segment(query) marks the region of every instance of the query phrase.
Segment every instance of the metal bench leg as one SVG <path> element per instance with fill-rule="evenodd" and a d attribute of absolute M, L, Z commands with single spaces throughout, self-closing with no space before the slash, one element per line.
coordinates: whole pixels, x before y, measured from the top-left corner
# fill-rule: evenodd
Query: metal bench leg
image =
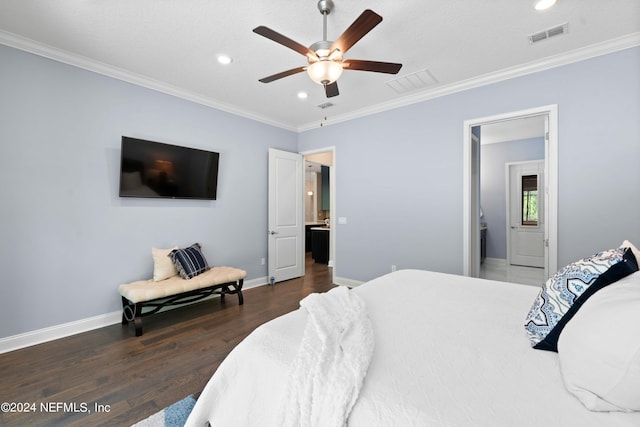
<path fill-rule="evenodd" d="M 135 326 L 136 336 L 140 336 L 143 334 L 142 323 L 142 303 L 132 303 L 124 297 L 122 297 L 123 310 L 122 319 L 122 324 L 127 325 L 131 321 L 133 321 Z"/>
<path fill-rule="evenodd" d="M 123 295 L 122 298 L 122 305 L 123 309 L 122 316 L 122 325 L 127 325 L 129 321 L 127 318 L 126 313 L 127 308 L 129 304 L 128 305 L 128 301 Z"/>
<path fill-rule="evenodd" d="M 144 304 L 138 303 L 136 304 L 135 305 L 135 316 L 134 321 L 136 336 L 137 337 L 141 336 L 143 334 L 142 321 L 142 305 Z"/>
<path fill-rule="evenodd" d="M 142 325 L 142 318 L 140 317 L 136 317 L 134 321 L 135 329 L 135 333 L 136 337 L 142 336 L 143 332 Z"/>
<path fill-rule="evenodd" d="M 242 293 L 243 279 L 239 279 L 237 285 L 233 284 L 236 289 L 238 295 L 239 305 L 243 305 L 243 295 Z"/>

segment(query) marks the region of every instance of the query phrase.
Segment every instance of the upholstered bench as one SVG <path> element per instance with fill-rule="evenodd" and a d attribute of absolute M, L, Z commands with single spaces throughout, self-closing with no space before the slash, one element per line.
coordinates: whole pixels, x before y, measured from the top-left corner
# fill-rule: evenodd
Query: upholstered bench
<path fill-rule="evenodd" d="M 135 327 L 136 336 L 141 336 L 143 332 L 142 327 L 142 317 L 156 313 L 164 307 L 194 302 L 213 294 L 219 294 L 222 301 L 226 294 L 238 294 L 239 305 L 243 305 L 242 285 L 247 273 L 243 270 L 231 267 L 219 266 L 207 270 L 189 279 L 184 279 L 177 275 L 160 281 L 148 280 L 137 281 L 119 286 L 119 292 L 122 298 L 123 311 L 121 324 L 125 325 L 133 320 Z M 152 308 L 146 312 L 142 310 L 146 308 Z"/>

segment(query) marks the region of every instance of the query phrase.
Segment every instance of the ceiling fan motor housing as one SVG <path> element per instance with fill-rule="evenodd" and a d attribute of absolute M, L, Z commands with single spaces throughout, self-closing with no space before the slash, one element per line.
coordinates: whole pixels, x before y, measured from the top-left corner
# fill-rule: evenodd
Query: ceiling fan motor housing
<path fill-rule="evenodd" d="M 324 41 L 319 41 L 312 44 L 309 49 L 315 52 L 318 57 L 322 60 L 324 58 L 328 58 L 332 52 L 331 51 L 331 47 L 334 41 L 322 40 Z M 315 62 L 311 58 L 309 62 Z"/>

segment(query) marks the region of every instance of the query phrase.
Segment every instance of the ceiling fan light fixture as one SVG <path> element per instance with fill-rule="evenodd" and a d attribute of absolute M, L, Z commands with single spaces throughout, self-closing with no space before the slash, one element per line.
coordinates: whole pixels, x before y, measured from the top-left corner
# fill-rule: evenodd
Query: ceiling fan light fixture
<path fill-rule="evenodd" d="M 342 73 L 343 70 L 342 63 L 324 59 L 317 62 L 315 62 L 309 65 L 306 70 L 309 77 L 315 82 L 322 85 L 330 84 L 338 80 Z"/>

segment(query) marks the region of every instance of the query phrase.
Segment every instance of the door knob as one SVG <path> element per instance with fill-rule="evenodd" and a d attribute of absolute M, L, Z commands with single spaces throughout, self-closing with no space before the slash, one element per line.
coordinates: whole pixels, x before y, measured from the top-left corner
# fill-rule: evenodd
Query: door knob
<path fill-rule="evenodd" d="M 269 232 L 270 235 L 274 235 L 279 233 L 278 232 L 271 230 Z"/>

